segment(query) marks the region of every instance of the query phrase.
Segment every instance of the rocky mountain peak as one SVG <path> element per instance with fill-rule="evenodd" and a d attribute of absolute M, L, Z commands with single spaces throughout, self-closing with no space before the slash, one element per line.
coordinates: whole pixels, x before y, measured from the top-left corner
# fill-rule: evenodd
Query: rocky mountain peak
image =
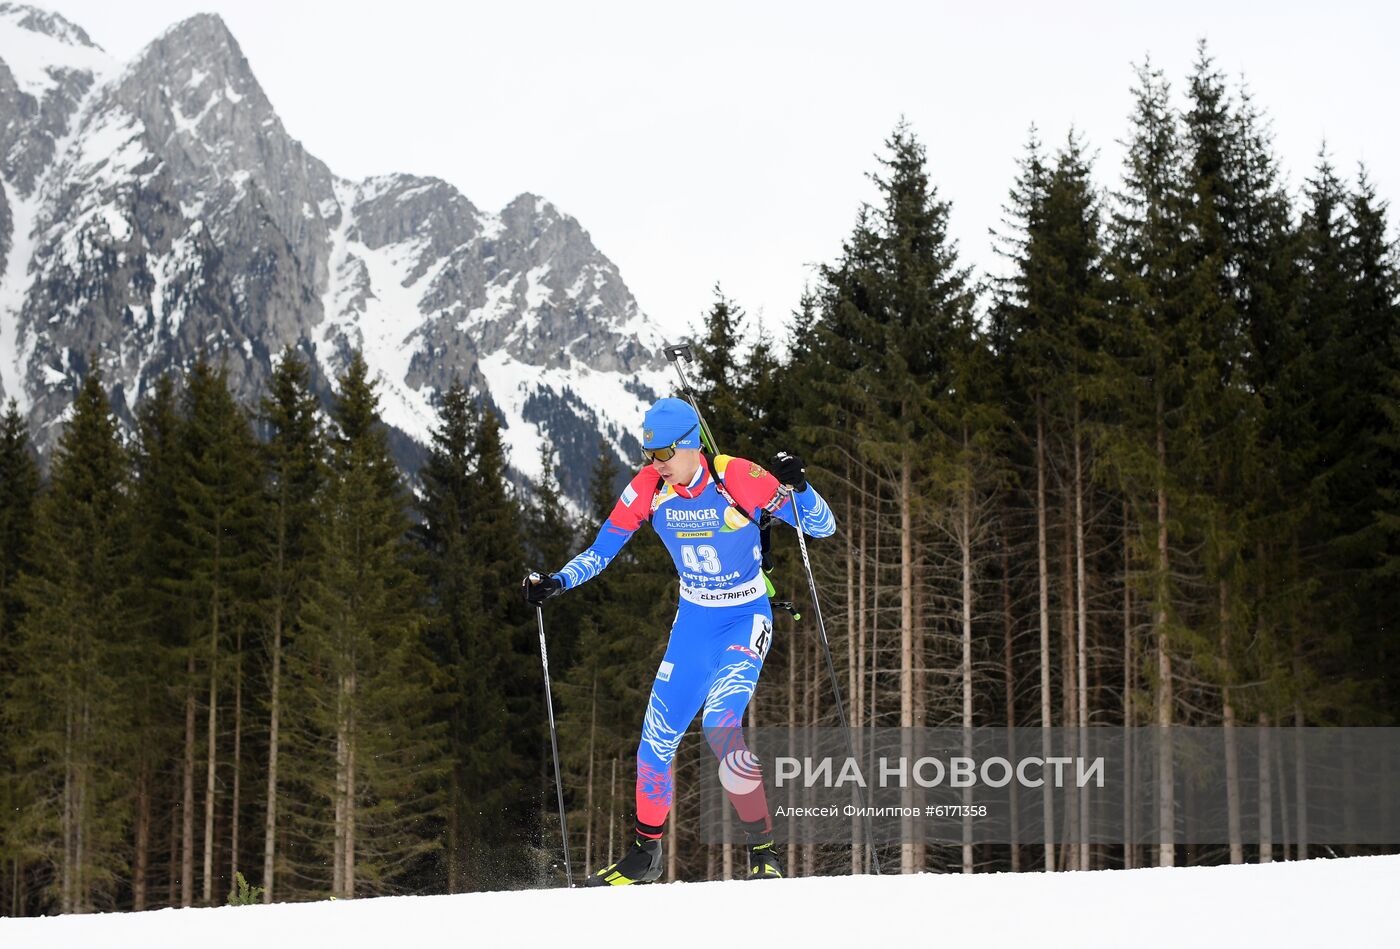
<path fill-rule="evenodd" d="M 303 246 L 307 221 L 321 224 L 323 202 L 334 204 L 330 173 L 322 163 L 306 154 L 299 143 L 288 135 L 233 35 L 218 15 L 202 14 L 183 20 L 148 45 L 105 94 L 111 105 L 119 106 L 141 122 L 149 147 L 172 166 L 173 175 L 203 195 L 211 189 L 238 188 L 249 182 L 261 189 L 269 210 L 298 246 Z M 294 204 L 284 199 L 292 194 L 308 201 Z M 326 208 L 334 218 L 336 209 Z"/>
<path fill-rule="evenodd" d="M 359 188 L 356 203 L 357 215 L 349 237 L 372 249 L 413 239 L 422 241 L 427 257 L 435 258 L 451 252 L 482 232 L 481 212 L 453 186 L 441 179 L 404 174 L 394 174 L 367 179 Z"/>
<path fill-rule="evenodd" d="M 100 51 L 101 47 L 94 43 L 83 29 L 58 14 L 27 5 L 0 1 L 0 20 L 12 22 L 18 28 L 42 35 L 71 46 L 81 46 Z"/>
<path fill-rule="evenodd" d="M 98 77 L 111 69 L 112 62 L 81 28 L 58 15 L 20 4 L 0 3 L 0 170 L 12 192 L 0 198 L 0 206 L 31 195 L 40 173 L 53 161 L 57 141 L 68 133 L 79 103 Z"/>
<path fill-rule="evenodd" d="M 118 84 L 119 88 L 142 87 L 155 100 L 164 97 L 180 107 L 187 121 L 200 114 L 212 100 L 221 98 L 228 103 L 265 114 L 272 113 L 271 106 L 236 40 L 220 17 L 214 14 L 199 14 L 175 24 L 146 46 L 126 68 Z"/>
<path fill-rule="evenodd" d="M 355 351 L 362 353 L 379 383 L 381 410 L 400 461 L 415 470 L 436 423 L 436 400 L 456 379 L 466 382 L 500 417 L 516 473 L 536 475 L 541 442 L 555 447 L 566 493 L 580 501 L 601 445 L 620 459 L 636 456 L 634 432 L 661 376 L 660 336 L 638 307 L 616 267 L 593 243 L 581 223 L 538 195 L 523 193 L 498 213 L 484 212 L 443 179 L 395 173 L 356 182 L 339 178 L 287 132 L 228 26 L 214 14 L 191 17 L 168 29 L 119 70 L 104 59 L 78 70 L 75 57 L 103 55 L 16 26 L 30 16 L 6 5 L 0 20 L 0 397 L 15 396 L 44 455 L 51 451 L 83 372 L 101 367 L 117 414 L 129 425 L 145 392 L 160 373 L 183 370 L 202 355 L 223 365 L 239 401 L 256 406 L 278 353 L 290 344 L 310 359 L 316 389 L 329 405 L 331 382 Z M 28 63 L 25 79 L 15 79 L 6 63 Z M 71 38 L 51 20 L 33 19 Z"/>

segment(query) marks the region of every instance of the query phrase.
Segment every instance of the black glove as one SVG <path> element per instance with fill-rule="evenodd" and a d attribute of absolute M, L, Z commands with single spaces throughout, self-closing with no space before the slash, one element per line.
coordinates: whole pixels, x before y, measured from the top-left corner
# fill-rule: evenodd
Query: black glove
<path fill-rule="evenodd" d="M 523 595 L 526 602 L 535 607 L 541 607 L 546 600 L 563 592 L 564 588 L 562 580 L 550 574 L 535 572 L 531 572 L 522 582 Z"/>
<path fill-rule="evenodd" d="M 799 457 L 786 452 L 779 452 L 774 458 L 770 466 L 771 471 L 781 484 L 792 486 L 795 492 L 799 493 L 805 490 L 807 486 L 804 461 Z"/>

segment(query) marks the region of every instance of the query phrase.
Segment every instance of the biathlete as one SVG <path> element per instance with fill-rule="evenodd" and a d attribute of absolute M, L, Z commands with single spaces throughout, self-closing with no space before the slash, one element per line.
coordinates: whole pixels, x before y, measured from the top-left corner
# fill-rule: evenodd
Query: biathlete
<path fill-rule="evenodd" d="M 769 471 L 745 459 L 722 455 L 708 457 L 702 450 L 700 421 L 693 407 L 681 399 L 662 398 L 646 413 L 643 428 L 644 454 L 648 462 L 627 486 L 593 543 L 554 574 L 531 573 L 523 583 L 526 600 L 537 607 L 553 596 L 576 587 L 600 573 L 644 522 L 650 522 L 673 558 L 680 579 L 680 600 L 664 657 L 655 676 L 638 747 L 636 791 L 636 840 L 621 859 L 588 878 L 586 886 L 622 885 L 655 881 L 662 873 L 662 833 L 672 800 L 671 765 L 680 741 L 696 714 L 703 709 L 702 727 L 718 759 L 745 779 L 725 784 L 747 838 L 749 879 L 777 878 L 783 874 L 773 848 L 772 823 L 756 760 L 744 745 L 741 725 L 772 638 L 772 616 L 757 523 L 764 511 L 795 526 L 794 503 L 808 536 L 825 537 L 835 532 L 835 518 L 825 501 L 807 484 L 802 459 L 780 452 Z"/>

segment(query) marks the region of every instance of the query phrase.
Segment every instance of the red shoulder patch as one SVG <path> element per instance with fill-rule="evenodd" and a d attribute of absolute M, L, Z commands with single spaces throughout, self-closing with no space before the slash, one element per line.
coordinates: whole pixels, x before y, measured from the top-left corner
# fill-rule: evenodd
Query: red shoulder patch
<path fill-rule="evenodd" d="M 768 504 L 778 492 L 779 486 L 776 478 L 761 466 L 746 459 L 735 458 L 727 466 L 724 479 L 725 486 L 737 503 L 750 513 Z M 746 471 L 749 477 L 729 477 L 730 472 Z"/>

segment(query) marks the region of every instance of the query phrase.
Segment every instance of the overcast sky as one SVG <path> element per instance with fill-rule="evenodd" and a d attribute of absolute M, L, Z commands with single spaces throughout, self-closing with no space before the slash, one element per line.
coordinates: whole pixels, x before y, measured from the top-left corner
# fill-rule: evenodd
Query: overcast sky
<path fill-rule="evenodd" d="M 967 261 L 982 269 L 996 265 L 990 241 L 1032 122 L 1051 146 L 1077 126 L 1098 153 L 1097 176 L 1103 186 L 1117 183 L 1134 64 L 1149 56 L 1183 90 L 1197 39 L 1205 36 L 1222 71 L 1245 80 L 1273 122 L 1278 151 L 1294 187 L 1307 177 L 1324 138 L 1335 165 L 1348 176 L 1365 160 L 1383 198 L 1400 192 L 1400 129 L 1393 100 L 1400 89 L 1400 6 L 1383 2 L 1273 3 L 928 3 L 563 3 L 306 2 L 302 0 L 46 0 L 120 60 L 129 59 L 165 28 L 194 12 L 217 11 L 229 26 L 289 131 L 338 175 L 352 178 L 397 171 L 446 178 L 482 209 L 496 211 L 524 190 L 542 195 L 577 218 L 618 267 L 645 311 L 672 334 L 698 318 L 716 283 L 771 329 L 784 323 L 818 263 L 832 260 L 873 188 L 865 177 L 901 115 L 927 147 L 932 180 L 952 206 L 952 230 Z"/>

